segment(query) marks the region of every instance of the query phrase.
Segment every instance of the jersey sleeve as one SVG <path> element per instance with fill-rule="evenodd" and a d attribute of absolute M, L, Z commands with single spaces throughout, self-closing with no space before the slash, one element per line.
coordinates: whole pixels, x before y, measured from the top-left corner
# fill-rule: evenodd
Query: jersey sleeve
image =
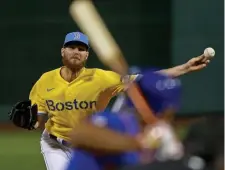
<path fill-rule="evenodd" d="M 125 82 L 129 81 L 133 81 L 138 76 L 136 75 L 128 75 L 123 77 L 120 75 L 114 72 L 110 71 L 106 71 L 105 73 L 105 77 L 107 85 L 107 89 L 106 90 L 109 94 L 110 92 L 112 96 L 114 96 L 121 92 L 123 92 L 125 88 Z"/>
<path fill-rule="evenodd" d="M 40 79 L 39 79 L 32 88 L 30 92 L 29 99 L 31 100 L 32 104 L 37 104 L 38 108 L 38 112 L 39 116 L 41 114 L 47 114 L 47 112 L 45 108 L 45 102 L 40 92 L 41 91 L 40 86 Z"/>

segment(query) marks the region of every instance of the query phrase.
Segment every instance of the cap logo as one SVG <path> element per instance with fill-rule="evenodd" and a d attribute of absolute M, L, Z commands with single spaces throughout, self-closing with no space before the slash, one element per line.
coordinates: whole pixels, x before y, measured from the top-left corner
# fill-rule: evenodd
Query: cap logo
<path fill-rule="evenodd" d="M 74 33 L 74 39 L 80 39 L 80 33 Z"/>

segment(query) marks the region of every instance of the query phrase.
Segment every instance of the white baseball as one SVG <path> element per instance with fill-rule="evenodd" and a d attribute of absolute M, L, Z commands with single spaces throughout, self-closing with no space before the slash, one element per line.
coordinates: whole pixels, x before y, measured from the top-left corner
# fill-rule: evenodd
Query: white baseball
<path fill-rule="evenodd" d="M 215 50 L 213 48 L 209 47 L 205 49 L 204 52 L 204 56 L 210 58 L 214 57 L 215 55 Z"/>

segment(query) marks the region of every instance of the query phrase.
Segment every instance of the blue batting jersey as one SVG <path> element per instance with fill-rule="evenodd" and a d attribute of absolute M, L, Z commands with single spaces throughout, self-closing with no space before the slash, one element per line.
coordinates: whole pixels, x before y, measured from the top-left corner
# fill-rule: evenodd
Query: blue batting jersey
<path fill-rule="evenodd" d="M 137 152 L 130 152 L 126 153 L 118 154 L 111 156 L 103 155 L 105 156 L 97 156 L 97 158 L 94 154 L 81 149 L 74 149 L 70 163 L 68 166 L 67 170 L 82 170 L 86 169 L 97 170 L 101 170 L 105 168 L 107 166 L 112 166 L 112 165 L 117 167 L 125 165 L 137 164 L 139 161 L 139 153 Z M 135 136 L 140 130 L 139 123 L 136 118 L 134 114 L 127 113 L 123 113 L 119 114 L 109 112 L 105 112 L 97 113 L 97 114 L 91 117 L 91 122 L 95 125 L 103 127 L 106 127 L 112 130 L 123 133 L 130 134 L 131 136 Z"/>

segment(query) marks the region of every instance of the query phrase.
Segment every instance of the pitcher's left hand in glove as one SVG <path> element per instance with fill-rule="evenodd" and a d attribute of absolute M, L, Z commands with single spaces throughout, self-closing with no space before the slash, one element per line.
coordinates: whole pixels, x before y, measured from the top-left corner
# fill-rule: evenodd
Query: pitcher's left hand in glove
<path fill-rule="evenodd" d="M 22 101 L 15 104 L 12 108 L 9 114 L 10 120 L 17 126 L 26 129 L 30 130 L 35 129 L 35 125 L 37 121 L 37 106 L 36 104 L 32 105 L 30 100 L 26 100 L 28 101 Z"/>

